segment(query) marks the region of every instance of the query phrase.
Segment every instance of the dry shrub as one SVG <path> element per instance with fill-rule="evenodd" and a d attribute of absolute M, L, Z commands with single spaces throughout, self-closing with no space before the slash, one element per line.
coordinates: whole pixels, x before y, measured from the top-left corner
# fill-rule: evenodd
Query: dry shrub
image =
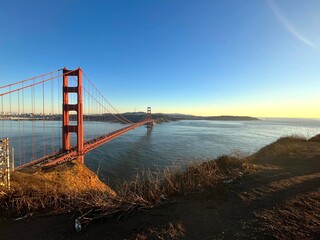
<path fill-rule="evenodd" d="M 206 162 L 193 164 L 187 167 L 185 171 L 176 172 L 168 170 L 164 172 L 164 177 L 163 188 L 165 193 L 169 195 L 171 194 L 192 191 L 214 186 L 219 182 L 226 179 L 233 179 L 240 176 L 245 172 L 248 171 L 247 165 L 245 164 L 245 160 L 227 156 L 223 156 L 215 160 L 208 161 Z"/>
<path fill-rule="evenodd" d="M 122 199 L 124 202 L 135 203 L 136 206 L 145 207 L 151 207 L 156 205 L 162 200 L 162 193 L 161 182 L 162 176 L 161 172 L 157 172 L 153 173 L 149 170 L 146 170 L 139 172 L 133 180 L 124 180 L 118 184 L 117 189 L 117 197 Z"/>
<path fill-rule="evenodd" d="M 226 179 L 233 179 L 243 175 L 244 173 L 249 171 L 245 160 L 227 156 L 223 156 L 215 160 L 199 163 L 194 163 L 188 166 L 184 169 L 176 166 L 165 170 L 161 172 L 152 173 L 151 171 L 144 171 L 138 174 L 134 180 L 128 181 L 123 181 L 117 188 L 117 197 L 144 207 L 151 207 L 156 205 L 169 196 L 180 193 L 195 191 L 214 186 L 219 182 Z"/>

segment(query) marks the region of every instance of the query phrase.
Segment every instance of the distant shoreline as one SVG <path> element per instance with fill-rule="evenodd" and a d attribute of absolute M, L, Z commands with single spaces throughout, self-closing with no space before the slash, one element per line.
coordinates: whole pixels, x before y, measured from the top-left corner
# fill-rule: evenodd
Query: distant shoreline
<path fill-rule="evenodd" d="M 199 116 L 179 114 L 168 114 L 156 113 L 151 116 L 157 123 L 163 122 L 167 122 L 183 120 L 202 120 L 225 121 L 256 121 L 261 119 L 253 117 L 247 116 Z M 62 115 L 55 115 L 51 116 L 49 115 L 41 116 L 35 115 L 37 116 L 22 115 L 24 116 L 9 115 L 2 118 L 0 116 L 0 120 L 4 120 L 21 121 L 23 120 L 28 121 L 36 120 L 57 121 L 62 121 Z M 137 113 L 126 113 L 122 114 L 124 117 L 133 122 L 138 122 L 146 114 L 141 112 Z M 84 115 L 84 120 L 93 121 L 101 121 L 101 115 Z M 70 115 L 70 120 L 76 120 L 74 115 Z M 114 120 L 112 121 L 110 116 L 109 121 L 114 122 L 118 122 Z"/>
<path fill-rule="evenodd" d="M 192 115 L 174 114 L 167 114 L 155 113 L 157 114 L 153 114 L 153 117 L 156 121 L 161 119 L 162 121 L 159 122 L 163 122 L 175 121 L 186 120 L 203 120 L 222 121 L 258 121 L 262 119 L 260 119 L 255 117 L 245 116 L 196 116 Z"/>
<path fill-rule="evenodd" d="M 196 119 L 189 119 L 192 120 L 206 120 L 223 121 L 250 121 L 261 120 L 259 119 L 254 117 L 244 116 L 213 116 L 209 117 L 196 117 Z"/>

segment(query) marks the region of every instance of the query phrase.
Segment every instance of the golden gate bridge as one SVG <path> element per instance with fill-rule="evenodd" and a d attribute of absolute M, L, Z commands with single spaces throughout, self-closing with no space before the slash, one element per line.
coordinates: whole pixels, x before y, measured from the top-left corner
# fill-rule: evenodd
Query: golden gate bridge
<path fill-rule="evenodd" d="M 77 159 L 80 163 L 84 163 L 84 155 L 89 152 L 107 142 L 119 136 L 140 126 L 145 125 L 149 128 L 154 124 L 149 106 L 144 114 L 137 115 L 140 119 L 130 119 L 124 114 L 120 114 L 110 103 L 84 72 L 81 68 L 70 70 L 64 68 L 2 86 L 0 86 L 1 122 L 1 138 L 15 138 L 15 144 L 16 162 L 19 166 L 15 169 L 21 169 L 32 166 L 49 166 Z M 99 122 L 97 132 L 99 133 L 89 139 L 85 139 L 85 121 L 94 121 Z M 61 122 L 61 128 L 58 134 L 54 128 L 58 120 Z M 26 155 L 27 150 L 32 153 Z M 60 144 L 57 145 L 57 137 Z"/>

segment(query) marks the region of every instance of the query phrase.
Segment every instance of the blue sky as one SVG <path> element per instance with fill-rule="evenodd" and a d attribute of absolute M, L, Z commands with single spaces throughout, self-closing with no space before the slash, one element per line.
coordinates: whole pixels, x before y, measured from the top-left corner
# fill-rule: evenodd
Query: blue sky
<path fill-rule="evenodd" d="M 64 67 L 72 69 L 80 66 L 111 103 L 120 111 L 145 110 L 147 106 L 151 106 L 154 112 L 183 113 L 202 115 L 248 115 L 262 117 L 320 117 L 320 1 L 314 0 L 303 1 L 299 0 L 229 0 L 221 1 L 207 0 L 140 0 L 89 1 L 79 0 L 49 1 L 12 1 L 0 1 L 0 61 L 1 85 Z"/>

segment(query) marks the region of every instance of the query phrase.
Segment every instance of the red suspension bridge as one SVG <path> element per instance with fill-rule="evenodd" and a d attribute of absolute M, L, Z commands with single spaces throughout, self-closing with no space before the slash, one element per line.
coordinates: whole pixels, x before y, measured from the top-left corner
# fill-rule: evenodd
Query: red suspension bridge
<path fill-rule="evenodd" d="M 1 138 L 9 138 L 15 147 L 16 163 L 20 169 L 30 166 L 50 166 L 75 159 L 84 164 L 84 155 L 89 152 L 107 142 L 123 134 L 145 124 L 149 129 L 153 124 L 150 107 L 147 108 L 147 112 L 128 115 L 119 113 L 102 94 L 80 67 L 75 70 L 68 70 L 64 68 L 0 87 L 1 121 Z M 94 124 L 87 123 L 94 122 Z"/>

